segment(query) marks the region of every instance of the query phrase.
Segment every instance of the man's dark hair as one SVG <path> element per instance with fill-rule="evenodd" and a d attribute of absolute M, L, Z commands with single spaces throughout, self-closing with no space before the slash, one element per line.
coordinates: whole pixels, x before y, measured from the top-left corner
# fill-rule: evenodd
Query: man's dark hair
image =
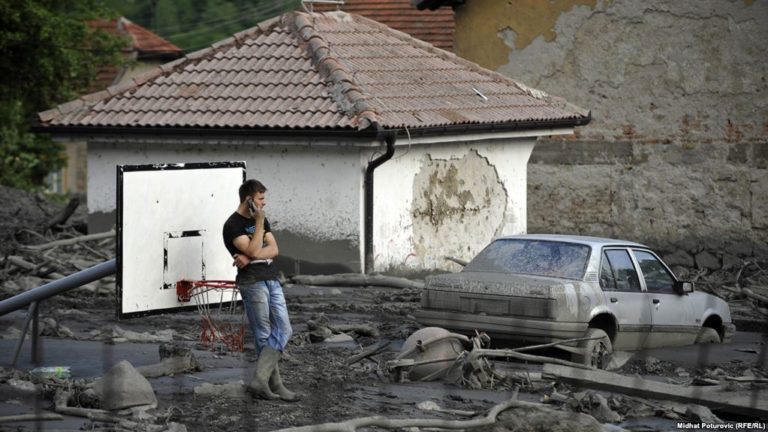
<path fill-rule="evenodd" d="M 256 193 L 266 193 L 267 189 L 260 181 L 253 179 L 246 180 L 240 187 L 239 192 L 240 202 L 244 202 L 247 197 L 251 196 Z"/>

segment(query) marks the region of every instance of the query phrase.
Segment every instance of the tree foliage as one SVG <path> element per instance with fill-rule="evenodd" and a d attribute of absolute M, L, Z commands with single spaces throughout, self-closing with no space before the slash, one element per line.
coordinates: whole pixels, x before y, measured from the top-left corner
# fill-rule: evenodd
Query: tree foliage
<path fill-rule="evenodd" d="M 97 0 L 0 0 L 0 55 L 3 60 L 0 64 L 0 184 L 29 189 L 41 187 L 47 173 L 63 165 L 62 146 L 45 136 L 31 133 L 30 128 L 37 112 L 51 108 L 58 104 L 75 98 L 89 89 L 100 66 L 121 64 L 120 50 L 127 41 L 88 26 L 86 21 L 91 19 L 115 17 Z"/>
<path fill-rule="evenodd" d="M 130 1 L 120 0 L 107 0 L 108 4 L 124 16 L 164 37 L 186 51 L 191 51 L 203 48 L 228 37 L 237 32 L 254 26 L 260 22 L 289 10 L 294 10 L 300 6 L 300 0 L 134 0 Z"/>

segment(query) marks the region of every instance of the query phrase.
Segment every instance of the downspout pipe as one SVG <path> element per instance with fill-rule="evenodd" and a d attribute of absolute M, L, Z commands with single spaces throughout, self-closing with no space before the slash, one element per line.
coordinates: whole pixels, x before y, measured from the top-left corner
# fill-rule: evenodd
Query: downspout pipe
<path fill-rule="evenodd" d="M 386 145 L 386 149 L 384 154 L 369 162 L 365 170 L 364 185 L 364 260 L 364 273 L 369 274 L 373 269 L 373 264 L 374 258 L 373 254 L 374 200 L 374 171 L 380 166 L 393 157 L 395 151 L 396 131 L 385 131 L 377 122 L 375 125 L 378 131 L 377 136 L 384 141 Z"/>

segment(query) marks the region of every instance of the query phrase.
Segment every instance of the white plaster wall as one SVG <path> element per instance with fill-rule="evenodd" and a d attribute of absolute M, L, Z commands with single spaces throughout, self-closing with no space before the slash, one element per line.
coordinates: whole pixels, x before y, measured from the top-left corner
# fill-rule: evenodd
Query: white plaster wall
<path fill-rule="evenodd" d="M 375 170 L 374 233 L 374 271 L 394 270 L 414 271 L 452 268 L 452 264 L 442 258 L 447 255 L 469 260 L 495 236 L 526 233 L 526 190 L 527 162 L 535 144 L 535 137 L 411 145 L 405 140 L 399 140 L 394 157 Z M 443 230 L 443 239 L 430 238 L 419 241 L 414 236 L 414 197 L 414 193 L 423 194 L 414 190 L 414 180 L 426 164 L 453 160 L 460 169 L 462 158 L 466 161 L 468 157 L 477 159 L 477 155 L 485 161 L 496 173 L 503 189 L 500 196 L 493 197 L 494 203 L 507 204 L 504 209 L 485 209 L 485 216 L 478 220 L 468 217 L 463 224 L 452 221 L 453 225 Z M 459 187 L 471 187 L 475 198 L 484 194 L 483 186 L 462 180 L 465 184 Z M 493 218 L 498 210 L 504 215 L 492 223 L 489 227 L 484 219 Z M 464 180 L 481 173 L 457 173 Z M 460 239 L 461 248 L 457 248 L 457 242 L 451 242 L 456 238 Z M 424 250 L 424 244 L 430 244 L 430 250 Z M 366 163 L 370 156 L 363 155 Z M 440 194 L 445 192 L 437 189 L 435 193 Z"/>
<path fill-rule="evenodd" d="M 287 230 L 315 241 L 342 240 L 360 244 L 360 217 L 362 178 L 359 149 L 354 147 L 322 147 L 235 145 L 208 145 L 140 144 L 136 143 L 118 144 L 90 142 L 88 156 L 88 213 L 109 213 L 115 211 L 116 187 L 116 165 L 187 162 L 246 161 L 247 178 L 255 178 L 263 182 L 268 189 L 266 211 L 274 230 Z M 239 202 L 238 191 L 233 189 L 231 205 L 233 212 Z"/>

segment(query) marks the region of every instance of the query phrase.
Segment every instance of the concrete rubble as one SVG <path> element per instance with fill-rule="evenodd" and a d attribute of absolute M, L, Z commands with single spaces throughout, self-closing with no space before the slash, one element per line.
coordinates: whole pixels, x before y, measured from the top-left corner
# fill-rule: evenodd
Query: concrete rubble
<path fill-rule="evenodd" d="M 111 370 L 100 379 L 93 383 L 93 390 L 102 403 L 103 408 L 109 410 L 119 410 L 138 407 L 155 408 L 158 402 L 152 386 L 143 375 L 128 362 L 124 360 L 115 365 Z"/>

